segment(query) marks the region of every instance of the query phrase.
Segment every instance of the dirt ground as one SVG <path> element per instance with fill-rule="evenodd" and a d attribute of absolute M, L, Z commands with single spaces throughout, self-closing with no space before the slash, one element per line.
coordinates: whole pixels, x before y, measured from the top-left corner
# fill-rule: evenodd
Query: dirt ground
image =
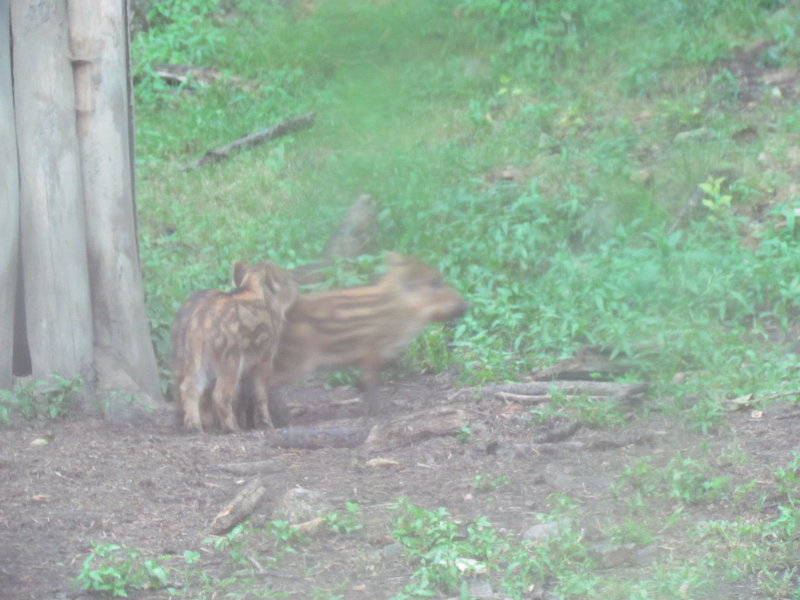
<path fill-rule="evenodd" d="M 350 534 L 312 536 L 291 559 L 260 570 L 261 583 L 289 598 L 336 597 L 359 599 L 388 597 L 408 583 L 412 569 L 400 553 L 392 551 L 392 507 L 400 497 L 430 510 L 445 506 L 453 518 L 462 521 L 485 515 L 497 528 L 517 535 L 540 522 L 536 514 L 551 510 L 554 492 L 568 494 L 580 507 L 587 541 L 608 542 L 606 527 L 618 503 L 610 486 L 626 465 L 647 455 L 656 465 L 676 455 L 718 457 L 718 468 L 735 483 L 756 480 L 770 486 L 774 469 L 786 465 L 796 447 L 800 411 L 795 403 L 775 405 L 760 415 L 747 410 L 730 412 L 724 425 L 704 436 L 689 434 L 659 413 L 638 408 L 626 426 L 617 430 L 581 428 L 563 440 L 547 443 L 545 433 L 559 424 L 532 426 L 528 408 L 458 392 L 449 373 L 384 383 L 379 392 L 395 416 L 446 403 L 467 412 L 471 433 L 466 441 L 454 435 L 436 436 L 410 445 L 370 453 L 358 448 L 282 449 L 274 447 L 275 434 L 257 430 L 235 434 L 188 434 L 178 431 L 167 409 L 160 425 L 143 428 L 113 426 L 94 416 L 76 415 L 66 419 L 0 430 L 2 492 L 0 506 L 0 598 L 51 600 L 87 597 L 71 585 L 94 542 L 113 542 L 151 556 L 174 556 L 164 563 L 183 567 L 183 551 L 194 550 L 203 556 L 193 567 L 219 577 L 226 568 L 205 542 L 212 519 L 252 476 L 233 475 L 226 467 L 232 463 L 268 460 L 272 467 L 261 475 L 268 493 L 252 520 L 260 525 L 271 518 L 275 502 L 289 489 L 300 487 L 319 492 L 336 513 L 346 513 L 345 502 L 358 502 L 364 529 Z M 297 396 L 310 403 L 344 406 L 353 413 L 359 406 L 340 401 L 358 395 L 354 389 L 313 386 L 296 390 Z M 652 558 L 682 556 L 684 542 L 667 533 L 646 550 Z M 725 500 L 686 509 L 703 512 L 705 518 L 733 518 L 733 506 Z M 720 583 L 719 598 L 754 598 L 752 581 L 734 585 Z M 754 519 L 778 515 L 774 502 L 753 503 Z M 650 558 L 619 565 L 620 577 L 634 577 Z M 476 474 L 505 478 L 491 490 L 476 489 Z M 136 598 L 168 598 L 166 590 L 131 593 Z M 393 461 L 379 467 L 367 464 L 375 456 Z M 43 446 L 31 443 L 45 434 L 52 440 Z M 530 598 L 547 598 L 541 591 L 532 591 Z"/>

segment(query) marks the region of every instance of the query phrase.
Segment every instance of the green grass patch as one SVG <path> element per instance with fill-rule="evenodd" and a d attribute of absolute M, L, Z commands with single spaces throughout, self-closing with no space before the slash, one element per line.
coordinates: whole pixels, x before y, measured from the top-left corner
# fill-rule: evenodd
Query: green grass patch
<path fill-rule="evenodd" d="M 754 67 L 796 67 L 797 6 L 776 2 L 636 2 L 453 0 L 442 2 L 322 2 L 309 12 L 296 3 L 173 1 L 153 10 L 150 29 L 133 37 L 137 78 L 138 193 L 147 308 L 160 361 L 166 366 L 170 320 L 181 301 L 196 288 L 226 287 L 232 260 L 271 257 L 287 268 L 314 260 L 347 206 L 359 193 L 372 193 L 379 205 L 379 249 L 413 253 L 437 266 L 473 306 L 456 325 L 431 329 L 411 348 L 406 365 L 413 371 L 458 367 L 466 383 L 513 378 L 568 355 L 585 343 L 599 345 L 629 366 L 632 376 L 653 380 L 667 410 L 681 412 L 691 426 L 707 431 L 720 421 L 720 399 L 750 393 L 769 395 L 797 379 L 789 353 L 798 302 L 800 255 L 794 214 L 800 200 L 792 190 L 792 148 L 800 144 L 795 107 L 765 91 L 748 113 L 739 109 L 745 83 L 733 63 L 763 40 L 773 40 L 753 57 Z M 210 148 L 308 110 L 318 112 L 314 128 L 188 173 L 176 170 Z M 152 65 L 167 61 L 218 68 L 223 77 L 207 87 L 167 88 L 154 79 Z M 332 273 L 326 285 L 366 282 L 380 261 L 366 256 L 346 277 Z M 675 374 L 704 373 L 680 387 L 670 384 Z"/>

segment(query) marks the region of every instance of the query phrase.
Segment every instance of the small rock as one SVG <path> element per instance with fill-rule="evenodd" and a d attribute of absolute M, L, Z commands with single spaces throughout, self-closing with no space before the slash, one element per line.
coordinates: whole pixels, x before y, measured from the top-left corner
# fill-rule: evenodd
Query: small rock
<path fill-rule="evenodd" d="M 322 493 L 299 487 L 286 491 L 277 501 L 274 507 L 272 515 L 273 519 L 281 519 L 293 524 L 303 523 L 330 513 L 333 506 L 327 501 Z"/>
<path fill-rule="evenodd" d="M 549 522 L 537 524 L 531 527 L 523 533 L 523 539 L 534 542 L 543 542 L 556 536 L 569 527 L 570 523 L 565 520 L 560 521 Z"/>
<path fill-rule="evenodd" d="M 648 566 L 656 560 L 658 553 L 658 548 L 652 544 L 636 550 L 636 564 L 639 566 Z"/>
<path fill-rule="evenodd" d="M 383 547 L 380 551 L 381 556 L 385 559 L 389 559 L 396 558 L 402 556 L 403 550 L 403 545 L 397 542 L 394 542 Z"/>
<path fill-rule="evenodd" d="M 485 564 L 483 562 L 469 558 L 456 558 L 454 562 L 457 569 L 462 573 L 485 574 L 487 569 Z"/>
<path fill-rule="evenodd" d="M 637 563 L 636 556 L 637 546 L 632 543 L 621 544 L 605 543 L 599 543 L 593 545 L 589 550 L 589 555 L 604 568 L 615 568 L 628 565 L 633 565 Z"/>
<path fill-rule="evenodd" d="M 490 582 L 480 579 L 469 582 L 469 597 L 481 600 L 494 598 L 494 593 L 490 583 Z"/>

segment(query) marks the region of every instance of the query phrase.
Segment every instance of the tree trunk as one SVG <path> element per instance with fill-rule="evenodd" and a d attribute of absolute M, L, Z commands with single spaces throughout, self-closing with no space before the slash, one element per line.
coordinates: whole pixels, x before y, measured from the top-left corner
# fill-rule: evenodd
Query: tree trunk
<path fill-rule="evenodd" d="M 83 183 L 88 261 L 90 272 L 95 356 L 99 389 L 117 388 L 122 380 L 127 379 L 153 399 L 161 398 L 158 372 L 146 318 L 138 252 L 133 178 L 131 117 L 127 57 L 127 32 L 124 0 L 68 0 L 67 5 L 74 73 L 77 123 L 83 169 Z"/>
<path fill-rule="evenodd" d="M 92 325 L 88 266 L 86 248 L 79 149 L 75 133 L 74 91 L 66 26 L 66 10 L 63 3 L 14 0 L 11 4 L 15 114 L 19 168 L 20 223 L 27 333 L 34 377 L 43 377 L 54 373 L 67 377 L 81 375 L 88 384 L 93 381 Z"/>
<path fill-rule="evenodd" d="M 7 322 L 0 323 L 0 387 L 9 387 L 7 351 L 27 334 L 32 374 L 36 379 L 55 374 L 70 378 L 80 374 L 88 391 L 112 392 L 100 396 L 111 420 L 118 422 L 136 422 L 161 399 L 159 377 L 145 313 L 137 240 L 133 170 L 133 142 L 130 76 L 125 0 L 69 0 L 65 3 L 35 0 L 0 0 L 0 174 L 0 208 L 13 218 L 0 220 L 0 314 L 13 314 L 14 278 L 24 281 L 24 295 L 25 327 L 22 333 L 9 334 Z M 8 24 L 9 4 L 13 78 L 8 77 L 9 51 Z M 5 97 L 13 85 L 13 103 Z M 20 239 L 18 263 L 14 239 Z M 7 343 L 10 334 L 15 344 Z"/>
<path fill-rule="evenodd" d="M 17 268 L 19 237 L 19 174 L 18 170 L 12 89 L 10 23 L 9 0 L 0 0 L 0 216 L 0 281 L 6 285 L 0 285 L 0 368 L 0 389 L 9 388 L 12 383 L 12 361 L 13 355 L 15 300 L 17 281 Z"/>

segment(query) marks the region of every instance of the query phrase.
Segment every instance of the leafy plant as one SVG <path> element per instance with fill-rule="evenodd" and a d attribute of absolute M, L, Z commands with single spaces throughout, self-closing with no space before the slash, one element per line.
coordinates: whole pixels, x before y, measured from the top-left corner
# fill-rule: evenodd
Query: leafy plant
<path fill-rule="evenodd" d="M 782 495 L 793 505 L 795 501 L 800 495 L 800 452 L 796 451 L 792 453 L 792 457 L 788 464 L 784 467 L 780 467 L 775 471 L 774 475 L 778 491 Z"/>
<path fill-rule="evenodd" d="M 147 590 L 167 587 L 169 583 L 169 571 L 156 559 L 144 559 L 138 549 L 125 549 L 116 544 L 100 543 L 92 542 L 92 551 L 84 561 L 80 572 L 72 584 L 86 591 L 99 592 L 111 597 L 127 597 L 129 592 L 136 590 Z"/>
<path fill-rule="evenodd" d="M 476 575 L 496 579 L 500 588 L 512 598 L 523 598 L 532 585 L 538 585 L 550 578 L 560 579 L 558 590 L 577 589 L 591 590 L 593 578 L 586 571 L 586 549 L 580 541 L 580 533 L 568 525 L 561 527 L 557 535 L 535 546 L 524 545 L 514 537 L 499 533 L 484 516 L 462 525 L 452 520 L 445 508 L 432 511 L 410 504 L 407 500 L 400 500 L 395 508 L 397 515 L 394 520 L 392 536 L 403 545 L 406 554 L 417 566 L 408 585 L 394 598 L 400 599 L 432 596 L 438 592 L 466 594 L 469 580 Z M 557 511 L 550 515 L 540 515 L 540 520 L 559 519 Z"/>
<path fill-rule="evenodd" d="M 508 479 L 505 475 L 482 474 L 476 474 L 473 480 L 473 486 L 477 492 L 485 494 L 494 491 L 499 487 L 508 484 Z"/>
<path fill-rule="evenodd" d="M 334 513 L 329 513 L 325 518 L 328 527 L 335 533 L 341 535 L 349 535 L 364 528 L 360 520 L 360 516 L 361 508 L 359 504 L 354 502 L 345 502 L 346 511 L 344 514 Z"/>
<path fill-rule="evenodd" d="M 282 520 L 273 520 L 266 524 L 266 532 L 272 537 L 274 546 L 279 552 L 288 553 L 293 553 L 297 552 L 297 545 L 303 543 L 307 540 L 307 536 L 299 529 L 291 525 L 288 521 Z"/>
<path fill-rule="evenodd" d="M 169 87 L 155 72 L 157 65 L 163 63 L 198 67 L 207 65 L 208 60 L 213 57 L 222 40 L 222 35 L 212 18 L 220 12 L 220 0 L 162 0 L 150 3 L 146 18 L 146 27 L 134 34 L 131 45 L 131 52 L 133 59 L 133 75 L 136 82 L 137 100 L 144 102 L 151 102 L 157 99 L 159 94 L 168 91 Z"/>
<path fill-rule="evenodd" d="M 66 415 L 70 408 L 73 396 L 82 386 L 81 377 L 67 378 L 55 374 L 44 380 L 36 380 L 18 384 L 14 390 L 0 390 L 0 423 L 8 424 L 14 416 L 18 415 L 26 420 L 45 419 L 53 419 Z"/>
<path fill-rule="evenodd" d="M 703 500 L 714 500 L 724 495 L 728 488 L 728 478 L 723 476 L 709 477 L 707 471 L 696 461 L 690 458 L 683 458 L 676 455 L 666 466 L 662 476 L 668 492 L 669 496 L 680 500 L 688 504 L 694 503 Z"/>
<path fill-rule="evenodd" d="M 731 207 L 732 195 L 723 191 L 726 181 L 725 177 L 710 178 L 705 182 L 698 185 L 704 194 L 702 199 L 702 203 L 709 211 L 709 218 L 713 220 L 718 220 L 728 213 Z"/>
<path fill-rule="evenodd" d="M 725 476 L 710 476 L 710 468 L 693 459 L 676 455 L 667 464 L 660 468 L 656 468 L 649 457 L 642 458 L 632 465 L 627 466 L 617 478 L 614 489 L 618 495 L 625 498 L 631 507 L 637 510 L 644 510 L 648 505 L 648 501 L 659 496 L 666 496 L 689 504 L 712 501 L 723 497 L 729 490 L 729 478 Z"/>

